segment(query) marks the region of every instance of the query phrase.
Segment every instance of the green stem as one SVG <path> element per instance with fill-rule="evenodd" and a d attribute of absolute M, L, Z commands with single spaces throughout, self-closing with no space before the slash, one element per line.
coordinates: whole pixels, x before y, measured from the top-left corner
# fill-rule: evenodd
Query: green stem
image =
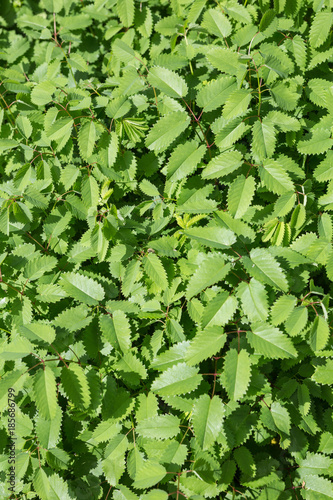
<path fill-rule="evenodd" d="M 5 332 L 11 335 L 11 332 L 5 329 L 0 327 L 0 330 Z"/>

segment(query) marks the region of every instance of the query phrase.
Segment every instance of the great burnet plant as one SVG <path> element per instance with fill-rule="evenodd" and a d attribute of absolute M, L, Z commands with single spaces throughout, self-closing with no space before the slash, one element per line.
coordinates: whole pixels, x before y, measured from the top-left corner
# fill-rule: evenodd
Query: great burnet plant
<path fill-rule="evenodd" d="M 0 287 L 1 373 L 1 498 L 9 498 L 6 480 L 9 437 L 6 424 L 8 387 L 16 390 L 16 499 L 61 499 L 165 500 L 169 497 L 274 500 L 333 498 L 332 478 L 333 427 L 331 303 L 333 272 L 332 229 L 333 190 L 331 1 L 327 0 L 226 1 L 152 0 L 16 1 L 3 3 L 0 34 L 1 84 Z"/>

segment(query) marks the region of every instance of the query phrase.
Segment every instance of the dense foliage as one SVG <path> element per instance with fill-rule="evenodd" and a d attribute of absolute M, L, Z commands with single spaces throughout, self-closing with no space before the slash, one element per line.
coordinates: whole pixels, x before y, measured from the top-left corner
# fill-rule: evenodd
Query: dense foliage
<path fill-rule="evenodd" d="M 333 185 L 332 125 L 333 105 L 331 26 L 331 0 L 144 0 L 14 0 L 1 1 L 0 278 L 0 399 L 1 405 L 0 498 L 55 500 L 84 499 L 144 500 L 193 499 L 319 500 L 333 498 L 332 478 L 333 427 L 332 293 L 333 267 L 332 233 Z M 8 446 L 12 443 L 7 423 L 9 389 L 15 391 L 16 493 L 8 491 Z"/>

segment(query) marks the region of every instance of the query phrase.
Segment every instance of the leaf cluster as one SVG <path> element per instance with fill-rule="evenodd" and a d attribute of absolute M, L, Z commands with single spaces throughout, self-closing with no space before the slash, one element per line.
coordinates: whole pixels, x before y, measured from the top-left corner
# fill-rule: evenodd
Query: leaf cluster
<path fill-rule="evenodd" d="M 332 290 L 333 272 L 332 225 L 333 195 L 333 164 L 332 141 L 333 92 L 332 3 L 328 0 L 170 0 L 3 1 L 0 34 L 0 384 L 1 438 L 0 497 L 48 500 L 90 499 L 143 500 L 191 499 L 322 500 L 333 498 L 332 476 L 333 430 Z M 16 392 L 16 495 L 8 491 L 8 388 Z"/>

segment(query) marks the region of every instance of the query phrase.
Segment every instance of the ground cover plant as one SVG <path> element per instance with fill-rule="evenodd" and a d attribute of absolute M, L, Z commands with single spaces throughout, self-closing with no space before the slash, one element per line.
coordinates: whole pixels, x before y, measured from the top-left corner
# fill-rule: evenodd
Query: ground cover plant
<path fill-rule="evenodd" d="M 0 36 L 0 124 L 0 348 L 0 498 L 55 500 L 84 499 L 144 500 L 191 499 L 323 500 L 333 498 L 332 477 L 333 428 L 332 291 L 333 269 L 332 233 L 333 183 L 332 124 L 333 103 L 331 27 L 333 18 L 330 0 L 143 0 L 40 0 L 2 0 Z"/>

